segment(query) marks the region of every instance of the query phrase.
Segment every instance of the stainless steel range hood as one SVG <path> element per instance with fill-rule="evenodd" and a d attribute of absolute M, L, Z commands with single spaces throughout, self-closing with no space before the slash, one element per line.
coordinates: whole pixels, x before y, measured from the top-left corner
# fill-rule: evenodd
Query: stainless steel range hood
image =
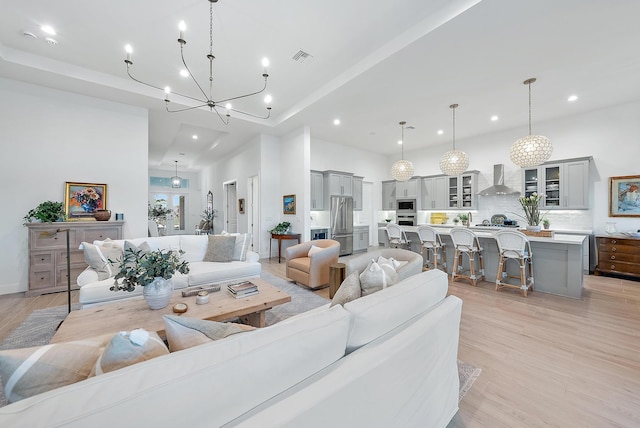
<path fill-rule="evenodd" d="M 518 195 L 521 193 L 518 191 L 510 188 L 504 185 L 504 164 L 498 164 L 494 165 L 493 186 L 492 186 L 481 191 L 477 194 L 484 196 L 503 195 Z"/>

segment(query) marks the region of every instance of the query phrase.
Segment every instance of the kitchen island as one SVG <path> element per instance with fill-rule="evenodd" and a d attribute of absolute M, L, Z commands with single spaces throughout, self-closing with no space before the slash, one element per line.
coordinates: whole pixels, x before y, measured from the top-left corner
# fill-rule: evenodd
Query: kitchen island
<path fill-rule="evenodd" d="M 555 237 L 548 238 L 528 236 L 533 254 L 534 290 L 557 295 L 574 298 L 580 298 L 582 294 L 583 282 L 583 246 L 586 236 L 579 235 L 555 234 Z M 498 268 L 499 252 L 494 235 L 499 230 L 477 230 L 481 228 L 471 228 L 478 237 L 481 245 L 484 250 L 484 263 L 486 280 L 495 284 Z M 449 270 L 453 265 L 455 251 L 449 233 L 452 227 L 438 227 L 437 229 L 447 247 L 447 266 Z M 401 226 L 411 243 L 411 251 L 420 252 L 420 243 L 416 226 Z M 509 269 L 513 269 L 516 265 L 509 263 Z"/>

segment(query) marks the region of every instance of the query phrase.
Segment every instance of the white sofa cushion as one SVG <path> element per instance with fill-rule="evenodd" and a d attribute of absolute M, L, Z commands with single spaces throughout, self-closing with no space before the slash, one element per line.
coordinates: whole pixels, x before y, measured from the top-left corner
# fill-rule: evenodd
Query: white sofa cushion
<path fill-rule="evenodd" d="M 346 352 L 350 352 L 379 337 L 441 301 L 445 298 L 448 288 L 447 274 L 439 270 L 430 270 L 410 277 L 392 286 L 344 304 L 344 308 L 353 315 L 353 321 Z"/>
<path fill-rule="evenodd" d="M 340 359 L 344 354 L 350 320 L 350 316 L 340 305 L 290 323 L 281 323 L 163 356 L 129 367 L 23 400 L 11 406 L 0 409 L 0 426 L 42 426 L 44 421 L 50 426 L 83 427 L 104 426 L 106 421 L 125 421 L 127 426 L 222 426 L 284 390 L 290 388 Z M 60 411 L 60 403 L 73 403 L 73 412 Z"/>
<path fill-rule="evenodd" d="M 180 235 L 180 249 L 185 252 L 182 257 L 183 260 L 189 262 L 203 261 L 208 245 L 208 235 Z"/>
<path fill-rule="evenodd" d="M 197 286 L 237 280 L 239 281 L 260 276 L 261 266 L 259 263 L 250 263 L 238 261 L 232 261 L 227 263 L 201 262 L 194 262 L 189 264 L 190 272 L 188 275 L 188 287 Z"/>
<path fill-rule="evenodd" d="M 224 235 L 235 236 L 236 238 L 234 252 L 232 260 L 241 261 L 245 261 L 247 257 L 248 250 L 251 243 L 251 238 L 250 234 L 246 233 L 229 233 L 223 230 L 221 234 Z"/>

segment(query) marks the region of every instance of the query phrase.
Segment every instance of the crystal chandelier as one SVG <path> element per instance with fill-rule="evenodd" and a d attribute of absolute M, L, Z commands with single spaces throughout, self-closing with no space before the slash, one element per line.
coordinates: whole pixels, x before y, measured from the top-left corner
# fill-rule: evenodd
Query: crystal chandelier
<path fill-rule="evenodd" d="M 178 176 L 178 171 L 177 166 L 178 162 L 176 159 L 175 164 L 175 176 L 171 177 L 172 188 L 181 188 L 182 180 L 182 178 Z"/>
<path fill-rule="evenodd" d="M 219 0 L 206 0 L 210 2 L 209 25 L 209 52 L 206 56 L 209 62 L 209 74 L 208 91 L 205 91 L 192 74 L 184 58 L 184 47 L 187 43 L 184 37 L 184 32 L 187 28 L 183 20 L 179 24 L 179 37 L 177 40 L 180 45 L 180 54 L 182 62 L 186 70 L 180 73 L 185 77 L 191 77 L 198 89 L 201 95 L 196 97 L 175 92 L 172 94 L 200 103 L 195 106 L 172 110 L 169 108 L 171 91 L 169 86 L 162 88 L 158 86 L 141 81 L 133 76 L 130 69 L 133 64 L 131 56 L 133 50 L 130 44 L 125 46 L 126 56 L 125 62 L 128 76 L 134 81 L 164 92 L 165 94 L 164 98 L 166 110 L 171 113 L 196 109 L 204 107 L 209 107 L 210 111 L 215 112 L 223 123 L 227 126 L 232 112 L 260 119 L 268 119 L 270 116 L 272 96 L 268 95 L 265 96 L 264 101 L 267 105 L 266 109 L 267 111 L 265 116 L 260 116 L 239 110 L 231 105 L 231 101 L 253 96 L 266 91 L 268 75 L 266 67 L 268 66 L 268 58 L 263 58 L 262 63 L 264 70 L 262 75 L 264 79 L 264 86 L 258 91 L 225 99 L 218 100 L 214 100 L 212 95 L 213 83 L 213 61 L 215 57 L 213 54 L 213 3 L 217 3 Z"/>
<path fill-rule="evenodd" d="M 404 140 L 404 126 L 406 123 L 406 121 L 402 121 L 398 123 L 401 125 L 402 129 L 401 133 L 402 139 L 400 142 L 402 147 L 402 153 L 401 160 L 395 162 L 392 166 L 391 174 L 394 179 L 398 181 L 406 181 L 412 178 L 414 171 L 413 165 L 410 161 L 404 160 L 403 156 Z"/>
<path fill-rule="evenodd" d="M 453 104 L 449 106 L 452 110 L 453 114 L 453 149 L 442 155 L 439 165 L 442 172 L 450 176 L 457 176 L 466 171 L 469 165 L 469 159 L 467 155 L 464 151 L 456 150 L 455 145 L 455 110 L 458 106 L 458 104 Z"/>
<path fill-rule="evenodd" d="M 523 168 L 536 166 L 541 164 L 550 158 L 553 150 L 551 143 L 547 137 L 539 135 L 532 135 L 531 130 L 531 84 L 535 82 L 536 78 L 531 78 L 522 82 L 529 87 L 529 135 L 519 139 L 510 147 L 510 158 L 513 163 Z"/>

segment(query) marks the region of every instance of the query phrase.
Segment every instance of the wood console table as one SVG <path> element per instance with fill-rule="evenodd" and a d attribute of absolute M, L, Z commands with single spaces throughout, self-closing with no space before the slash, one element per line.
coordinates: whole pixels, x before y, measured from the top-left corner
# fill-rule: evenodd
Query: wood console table
<path fill-rule="evenodd" d="M 282 240 L 296 240 L 299 245 L 301 242 L 301 234 L 291 233 L 283 234 L 279 234 L 271 233 L 270 250 L 270 259 L 271 257 L 271 244 L 275 238 L 278 242 L 278 261 L 280 264 L 281 258 L 281 248 Z"/>

